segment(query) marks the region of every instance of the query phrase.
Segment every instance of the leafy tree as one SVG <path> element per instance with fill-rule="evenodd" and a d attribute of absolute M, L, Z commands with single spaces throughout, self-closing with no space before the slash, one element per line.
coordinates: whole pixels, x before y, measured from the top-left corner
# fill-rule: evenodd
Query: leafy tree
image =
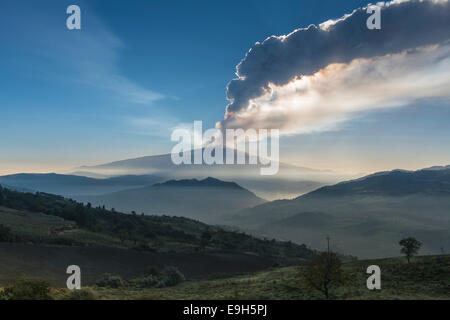
<path fill-rule="evenodd" d="M 403 239 L 399 241 L 399 245 L 403 248 L 401 248 L 401 253 L 405 254 L 408 262 L 409 264 L 410 262 L 411 257 L 417 254 L 422 244 L 422 243 L 413 237 L 409 237 Z"/>
<path fill-rule="evenodd" d="M 315 290 L 319 291 L 324 294 L 325 298 L 329 300 L 330 294 L 330 289 L 342 283 L 344 278 L 343 273 L 341 267 L 341 262 L 339 258 L 336 253 L 330 252 L 325 252 L 320 254 L 310 263 L 306 266 L 304 275 L 304 279 L 308 287 Z"/>

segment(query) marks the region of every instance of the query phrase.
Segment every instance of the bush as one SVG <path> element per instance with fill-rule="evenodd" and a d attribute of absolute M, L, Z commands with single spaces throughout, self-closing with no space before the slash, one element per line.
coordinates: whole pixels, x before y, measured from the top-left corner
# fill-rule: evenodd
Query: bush
<path fill-rule="evenodd" d="M 175 267 L 171 266 L 165 268 L 162 272 L 162 277 L 158 286 L 159 287 L 165 287 L 174 286 L 186 280 L 185 279 L 184 275 Z"/>
<path fill-rule="evenodd" d="M 131 283 L 133 286 L 140 289 L 145 288 L 153 288 L 158 286 L 160 282 L 160 279 L 153 275 L 147 274 L 132 280 Z"/>
<path fill-rule="evenodd" d="M 50 284 L 46 281 L 31 279 L 21 279 L 16 281 L 10 286 L 4 289 L 0 295 L 0 299 L 5 300 L 52 300 L 52 297 L 50 295 Z"/>
<path fill-rule="evenodd" d="M 147 274 L 154 276 L 156 276 L 156 277 L 161 275 L 161 272 L 157 267 L 151 266 L 148 269 Z"/>
<path fill-rule="evenodd" d="M 97 280 L 96 284 L 99 288 L 100 287 L 119 288 L 124 286 L 126 284 L 125 283 L 122 278 L 118 275 L 114 275 L 107 273 L 106 273 L 98 280 Z"/>
<path fill-rule="evenodd" d="M 79 290 L 72 290 L 68 296 L 67 295 L 66 300 L 96 300 L 96 297 L 94 293 L 89 289 L 81 289 Z"/>
<path fill-rule="evenodd" d="M 147 273 L 137 278 L 130 281 L 130 284 L 139 289 L 144 288 L 162 288 L 176 285 L 186 280 L 184 276 L 176 267 L 167 267 L 160 271 L 155 267 L 150 267 Z"/>
<path fill-rule="evenodd" d="M 10 300 L 11 298 L 9 294 L 7 294 L 9 293 L 4 290 L 6 289 L 0 289 L 0 301 L 6 300 Z"/>

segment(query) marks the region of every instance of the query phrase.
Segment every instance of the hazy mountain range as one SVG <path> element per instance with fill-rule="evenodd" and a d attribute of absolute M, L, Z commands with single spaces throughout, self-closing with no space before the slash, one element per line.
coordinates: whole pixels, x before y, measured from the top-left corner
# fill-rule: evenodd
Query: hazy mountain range
<path fill-rule="evenodd" d="M 134 211 L 138 213 L 181 216 L 198 219 L 207 222 L 216 223 L 221 220 L 222 216 L 230 215 L 240 209 L 251 207 L 264 203 L 265 201 L 246 189 L 233 182 L 226 182 L 212 178 L 207 178 L 203 180 L 192 179 L 188 180 L 172 180 L 165 182 L 142 188 L 121 191 L 98 196 L 94 196 L 76 197 L 75 199 L 86 203 L 89 202 L 93 205 L 98 206 L 106 205 L 109 209 L 113 208 L 122 212 L 129 212 Z"/>
<path fill-rule="evenodd" d="M 322 186 L 353 178 L 351 175 L 296 166 L 284 163 L 279 163 L 279 171 L 277 175 L 271 176 L 260 176 L 261 164 L 249 165 L 249 159 L 253 159 L 259 163 L 259 159 L 241 151 L 236 151 L 235 156 L 236 160 L 238 152 L 245 159 L 247 164 L 243 165 L 184 165 L 186 164 L 176 165 L 172 163 L 171 154 L 149 156 L 119 161 L 93 166 L 84 166 L 76 169 L 70 173 L 94 177 L 125 175 L 155 175 L 171 179 L 203 179 L 209 177 L 236 182 L 240 185 L 255 192 L 258 196 L 270 200 L 282 198 L 292 198 L 310 191 Z M 224 160 L 226 154 L 231 149 L 223 149 Z M 189 155 L 193 158 L 192 150 Z"/>
<path fill-rule="evenodd" d="M 399 170 L 378 173 L 359 179 L 321 188 L 292 200 L 279 200 L 260 205 L 253 208 L 243 210 L 227 222 L 247 228 L 258 234 L 279 237 L 309 244 L 316 248 L 325 248 L 327 235 L 331 236 L 334 249 L 362 257 L 381 257 L 399 255 L 398 241 L 404 236 L 414 236 L 423 242 L 422 253 L 439 253 L 443 249 L 450 248 L 450 169 L 442 168 L 438 170 L 434 168 L 411 172 Z"/>
<path fill-rule="evenodd" d="M 261 177 L 256 172 L 258 165 L 252 166 L 256 178 L 248 175 L 247 166 L 186 166 L 176 167 L 170 177 L 166 176 L 170 171 L 160 170 L 152 174 L 128 175 L 98 179 L 72 175 L 42 174 L 21 174 L 0 177 L 0 184 L 21 191 L 40 191 L 62 195 L 95 205 L 101 205 L 121 211 L 152 214 L 185 216 L 207 222 L 231 225 L 259 235 L 302 243 L 321 249 L 325 247 L 327 234 L 332 238 L 332 248 L 338 251 L 362 257 L 376 257 L 395 256 L 399 254 L 398 240 L 405 236 L 414 236 L 423 242 L 422 253 L 434 254 L 450 248 L 450 166 L 438 166 L 416 171 L 399 170 L 380 172 L 356 179 L 318 188 L 315 184 L 325 183 L 311 182 L 308 186 L 310 193 L 297 191 L 307 185 L 306 180 L 296 179 L 294 173 L 289 179 L 284 177 Z M 105 168 L 126 168 L 136 170 L 149 166 L 155 168 L 171 167 L 170 155 L 134 159 L 99 166 Z M 287 192 L 298 196 L 290 200 L 265 201 L 255 189 L 272 191 L 272 195 L 293 186 L 298 186 Z M 222 173 L 226 172 L 240 176 L 235 179 L 226 178 L 227 182 L 214 178 L 204 178 L 205 172 Z M 172 177 L 184 177 L 201 173 L 196 179 Z M 294 170 L 294 167 L 282 166 L 280 170 Z M 295 169 L 312 174 L 313 170 Z M 86 167 L 79 170 L 95 171 Z M 253 184 L 256 188 L 247 188 Z M 100 171 L 96 174 L 106 174 Z"/>

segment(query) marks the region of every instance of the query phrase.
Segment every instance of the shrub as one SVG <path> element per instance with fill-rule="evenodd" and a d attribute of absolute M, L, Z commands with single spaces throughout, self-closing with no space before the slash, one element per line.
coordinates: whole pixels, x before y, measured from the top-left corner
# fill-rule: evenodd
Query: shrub
<path fill-rule="evenodd" d="M 176 267 L 167 267 L 160 271 L 155 267 L 150 267 L 147 273 L 137 278 L 130 281 L 133 286 L 139 288 L 162 288 L 176 285 L 186 280 L 184 276 Z"/>
<path fill-rule="evenodd" d="M 186 280 L 185 279 L 184 275 L 175 267 L 171 266 L 165 268 L 162 272 L 162 277 L 159 284 L 159 287 L 165 287 L 174 286 Z"/>
<path fill-rule="evenodd" d="M 100 287 L 119 288 L 124 286 L 125 283 L 122 278 L 118 275 L 114 275 L 107 273 L 106 272 L 98 281 L 97 279 L 96 285 Z"/>
<path fill-rule="evenodd" d="M 161 271 L 156 267 L 154 266 L 150 266 L 148 269 L 147 274 L 154 276 L 159 276 L 161 275 Z"/>
<path fill-rule="evenodd" d="M 81 289 L 79 290 L 72 290 L 68 296 L 67 295 L 66 300 L 96 300 L 96 297 L 94 293 L 89 289 Z"/>
<path fill-rule="evenodd" d="M 134 287 L 139 288 L 153 288 L 158 286 L 160 282 L 160 280 L 155 276 L 148 274 L 143 276 L 142 276 L 132 280 L 131 283 Z"/>
<path fill-rule="evenodd" d="M 0 301 L 6 300 L 10 300 L 11 298 L 10 294 L 4 289 L 0 289 Z"/>
<path fill-rule="evenodd" d="M 33 279 L 20 279 L 15 281 L 12 285 L 4 289 L 1 295 L 2 299 L 9 300 L 52 300 L 52 297 L 50 295 L 50 284 L 45 281 Z"/>

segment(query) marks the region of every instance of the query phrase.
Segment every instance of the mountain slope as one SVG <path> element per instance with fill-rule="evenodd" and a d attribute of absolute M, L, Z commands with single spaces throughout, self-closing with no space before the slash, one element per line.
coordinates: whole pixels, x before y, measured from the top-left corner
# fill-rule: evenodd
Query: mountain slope
<path fill-rule="evenodd" d="M 52 173 L 48 174 L 24 174 L 0 176 L 0 183 L 10 188 L 14 188 L 20 191 L 37 191 L 61 195 L 69 197 L 75 195 L 89 195 L 102 194 L 127 189 L 146 186 L 159 182 L 164 181 L 162 177 L 151 175 L 129 175 L 100 179 L 90 178 L 82 176 L 72 175 L 65 175 Z"/>
<path fill-rule="evenodd" d="M 432 195 L 450 196 L 450 169 L 442 169 L 440 170 L 421 170 L 413 172 L 401 170 L 396 170 L 389 172 L 380 173 L 361 178 L 353 181 L 344 182 L 331 186 L 323 187 L 310 193 L 307 197 L 320 196 L 335 196 L 348 194 L 359 195 L 405 196 L 413 194 Z"/>
<path fill-rule="evenodd" d="M 441 247 L 446 248 L 450 247 L 450 170 L 421 170 L 413 172 L 399 170 L 379 173 L 355 180 L 321 188 L 292 200 L 275 201 L 244 210 L 227 222 L 246 227 L 257 233 L 305 243 L 318 248 L 324 248 L 326 235 L 330 235 L 335 249 L 362 257 L 372 257 L 395 256 L 399 252 L 398 241 L 405 236 L 414 236 L 423 242 L 422 253 L 439 253 Z"/>
<path fill-rule="evenodd" d="M 240 209 L 254 206 L 266 202 L 246 189 L 233 182 L 226 182 L 212 178 L 207 178 L 203 180 L 192 179 L 188 180 L 171 180 L 164 183 L 160 183 L 149 187 L 127 190 L 98 196 L 86 197 L 79 197 L 76 199 L 85 202 L 89 202 L 95 205 L 104 205 L 110 208 L 114 208 L 120 211 L 129 212 L 134 211 L 139 213 L 143 212 L 147 214 L 160 214 L 181 216 L 198 219 L 209 222 L 217 222 L 219 217 L 223 215 L 228 215 Z"/>

